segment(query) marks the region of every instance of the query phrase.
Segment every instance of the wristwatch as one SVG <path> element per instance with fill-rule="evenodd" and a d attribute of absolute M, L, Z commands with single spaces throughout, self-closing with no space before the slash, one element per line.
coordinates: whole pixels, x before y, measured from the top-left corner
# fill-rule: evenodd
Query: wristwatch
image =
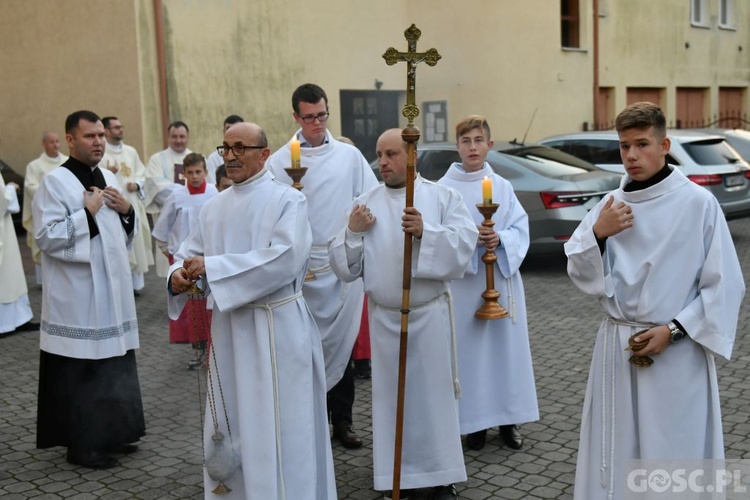
<path fill-rule="evenodd" d="M 685 332 L 681 329 L 672 321 L 666 324 L 669 329 L 670 333 L 669 340 L 670 343 L 675 343 L 681 340 L 686 336 Z"/>

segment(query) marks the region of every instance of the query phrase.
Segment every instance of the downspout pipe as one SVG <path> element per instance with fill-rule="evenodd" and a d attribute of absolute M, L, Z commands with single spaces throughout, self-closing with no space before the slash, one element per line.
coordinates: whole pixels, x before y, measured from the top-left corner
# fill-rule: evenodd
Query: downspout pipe
<path fill-rule="evenodd" d="M 592 50 L 593 62 L 593 125 L 592 129 L 597 130 L 600 124 L 596 123 L 599 116 L 599 0 L 593 0 L 593 46 Z"/>
<path fill-rule="evenodd" d="M 168 143 L 167 138 L 166 128 L 170 122 L 169 115 L 169 108 L 167 78 L 164 26 L 163 5 L 161 0 L 153 0 L 153 4 L 155 19 L 156 43 L 159 87 L 159 96 L 160 114 L 162 126 L 162 136 L 163 146 L 166 147 Z"/>

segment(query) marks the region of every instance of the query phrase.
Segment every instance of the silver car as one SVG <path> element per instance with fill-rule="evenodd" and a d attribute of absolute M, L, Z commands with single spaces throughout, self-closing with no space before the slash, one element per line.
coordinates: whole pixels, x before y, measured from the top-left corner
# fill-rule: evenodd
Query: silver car
<path fill-rule="evenodd" d="M 564 243 L 568 240 L 587 212 L 598 203 L 604 195 L 618 187 L 621 176 L 599 170 L 595 166 L 571 156 L 543 146 L 518 146 L 506 144 L 495 147 L 503 151 L 490 151 L 486 159 L 494 171 L 512 183 L 516 195 L 529 217 L 530 235 L 530 253 L 562 252 Z M 417 170 L 424 178 L 435 181 L 441 178 L 452 163 L 461 161 L 455 143 L 418 145 Z M 380 180 L 377 160 L 370 164 Z"/>
<path fill-rule="evenodd" d="M 723 137 L 690 130 L 670 130 L 668 135 L 671 140 L 671 147 L 666 159 L 668 163 L 678 166 L 689 179 L 707 189 L 715 195 L 727 219 L 750 215 L 750 167 Z M 568 153 L 590 162 L 605 170 L 620 173 L 625 172 L 620 156 L 618 134 L 614 131 L 596 131 L 561 135 L 545 138 L 540 143 Z"/>

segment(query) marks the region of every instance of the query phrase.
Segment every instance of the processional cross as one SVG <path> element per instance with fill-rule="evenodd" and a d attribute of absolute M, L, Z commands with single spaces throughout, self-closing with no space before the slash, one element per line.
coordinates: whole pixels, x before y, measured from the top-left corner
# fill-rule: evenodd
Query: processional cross
<path fill-rule="evenodd" d="M 402 61 L 407 62 L 407 101 L 402 111 L 403 116 L 408 119 L 408 126 L 402 130 L 402 138 L 407 144 L 406 208 L 413 207 L 416 145 L 420 137 L 420 131 L 414 124 L 414 120 L 419 114 L 419 109 L 415 102 L 416 78 L 416 65 L 422 61 L 431 66 L 435 66 L 441 57 L 437 50 L 432 48 L 425 52 L 417 52 L 416 48 L 421 32 L 413 23 L 404 33 L 408 46 L 407 52 L 400 52 L 390 46 L 382 56 L 389 66 Z M 401 454 L 402 456 L 404 403 L 408 330 L 409 301 L 411 277 L 412 235 L 406 232 L 404 243 L 404 262 L 403 273 L 400 341 L 396 422 L 394 450 L 393 485 L 393 500 L 400 500 Z"/>

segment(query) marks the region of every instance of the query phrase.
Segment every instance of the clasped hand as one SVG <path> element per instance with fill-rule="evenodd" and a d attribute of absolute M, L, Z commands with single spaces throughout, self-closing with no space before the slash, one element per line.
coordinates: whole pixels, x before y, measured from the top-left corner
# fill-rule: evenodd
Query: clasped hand
<path fill-rule="evenodd" d="M 171 288 L 174 293 L 183 293 L 189 289 L 200 277 L 206 275 L 204 257 L 202 256 L 196 256 L 185 259 L 182 267 L 174 271 L 170 278 Z"/>
<path fill-rule="evenodd" d="M 131 206 L 127 199 L 114 187 L 106 186 L 103 190 L 95 186 L 88 190 L 84 190 L 84 204 L 86 209 L 90 212 L 92 216 L 95 216 L 104 204 L 110 208 L 123 215 L 128 213 Z"/>

